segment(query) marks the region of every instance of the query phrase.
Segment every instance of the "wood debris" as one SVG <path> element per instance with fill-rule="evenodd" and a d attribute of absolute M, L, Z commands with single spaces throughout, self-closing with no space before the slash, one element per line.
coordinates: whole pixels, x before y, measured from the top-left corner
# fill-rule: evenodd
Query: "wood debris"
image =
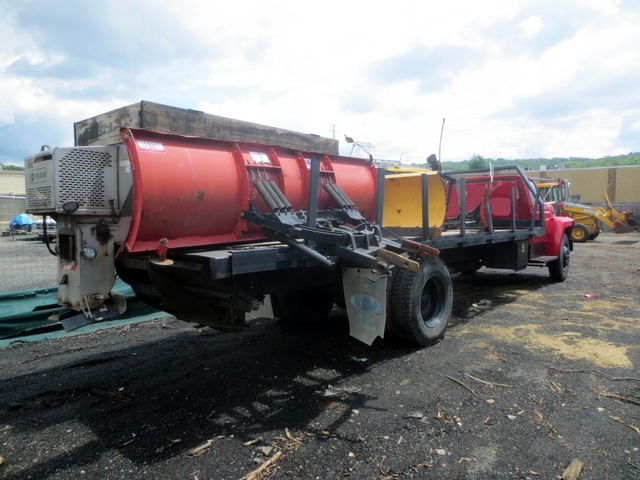
<path fill-rule="evenodd" d="M 465 374 L 466 377 L 476 381 L 483 384 L 493 387 L 496 386 L 500 387 L 513 388 L 513 386 L 511 385 L 503 384 L 489 381 L 483 380 L 470 374 Z"/>
<path fill-rule="evenodd" d="M 477 397 L 477 393 L 472 389 L 462 382 L 461 381 L 449 376 L 450 375 L 445 375 L 446 378 L 462 386 L 466 389 L 475 397 Z"/>
<path fill-rule="evenodd" d="M 277 451 L 275 454 L 263 463 L 256 469 L 241 478 L 240 480 L 263 480 L 268 478 L 274 474 L 276 466 L 275 463 L 283 457 L 284 455 L 282 451 Z"/>
<path fill-rule="evenodd" d="M 285 428 L 285 437 L 275 437 L 273 440 L 282 442 L 281 450 L 290 451 L 297 450 L 301 444 L 304 437 L 302 434 L 299 438 L 292 435 L 288 428 Z"/>
<path fill-rule="evenodd" d="M 640 428 L 637 427 L 631 424 L 629 424 L 620 418 L 616 416 L 610 416 L 611 419 L 623 425 L 625 425 L 634 430 L 636 433 L 640 434 Z"/>
<path fill-rule="evenodd" d="M 532 394 L 528 393 L 528 397 L 534 402 L 538 404 L 542 404 L 544 400 L 544 397 L 539 398 L 541 399 L 536 399 Z"/>
<path fill-rule="evenodd" d="M 623 420 L 616 416 L 610 416 L 610 418 L 619 423 L 624 424 L 626 423 Z"/>
<path fill-rule="evenodd" d="M 442 410 L 439 409 L 437 413 L 436 418 L 442 421 L 443 423 L 451 425 L 456 425 L 461 426 L 461 419 L 456 415 L 447 416 L 446 411 Z"/>
<path fill-rule="evenodd" d="M 562 475 L 561 480 L 577 480 L 583 468 L 583 463 L 579 459 L 573 458 L 569 465 L 565 470 Z"/>
<path fill-rule="evenodd" d="M 210 448 L 213 443 L 213 439 L 209 439 L 203 444 L 190 450 L 187 454 L 187 457 L 192 458 L 196 457 L 203 454 L 204 453 Z"/>
<path fill-rule="evenodd" d="M 615 377 L 595 369 L 582 369 L 568 370 L 564 370 L 553 368 L 553 370 L 563 373 L 594 373 L 607 379 L 613 381 L 631 381 L 640 382 L 640 378 L 630 377 Z"/>
<path fill-rule="evenodd" d="M 383 456 L 379 463 L 377 465 L 381 475 L 383 475 L 378 479 L 381 480 L 390 480 L 398 476 L 397 474 L 391 473 L 390 472 L 390 468 L 384 466 L 384 462 L 387 456 Z"/>
<path fill-rule="evenodd" d="M 640 405 L 640 401 L 631 398 L 619 396 L 619 395 L 607 392 L 602 392 L 601 394 L 606 397 L 616 399 L 625 402 L 637 405 Z"/>
<path fill-rule="evenodd" d="M 250 446 L 255 444 L 263 440 L 263 437 L 259 437 L 254 439 L 243 443 L 243 446 Z"/>
<path fill-rule="evenodd" d="M 538 410 L 535 410 L 535 413 L 538 418 L 547 428 L 551 434 L 557 435 L 558 433 L 551 423 L 546 420 Z"/>
<path fill-rule="evenodd" d="M 137 434 L 133 434 L 131 439 L 117 446 L 116 448 L 120 449 L 134 442 L 136 439 Z"/>
<path fill-rule="evenodd" d="M 556 384 L 556 383 L 550 380 L 550 382 L 553 387 L 553 388 L 556 392 L 561 394 L 564 393 L 564 389 L 560 386 Z"/>
<path fill-rule="evenodd" d="M 156 453 L 160 453 L 166 449 L 171 447 L 174 445 L 181 443 L 183 441 L 180 439 L 170 439 L 169 443 L 160 447 L 156 448 Z"/>
<path fill-rule="evenodd" d="M 327 397 L 338 396 L 343 396 L 355 394 L 360 392 L 362 388 L 354 386 L 336 387 L 329 386 L 323 393 L 323 396 Z"/>

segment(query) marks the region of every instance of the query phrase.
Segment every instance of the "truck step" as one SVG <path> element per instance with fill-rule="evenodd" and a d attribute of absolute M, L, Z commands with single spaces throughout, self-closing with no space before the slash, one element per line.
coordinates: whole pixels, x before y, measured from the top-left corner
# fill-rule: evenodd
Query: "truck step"
<path fill-rule="evenodd" d="M 541 256 L 530 259 L 529 264 L 535 265 L 540 264 L 546 264 L 557 259 L 557 257 L 553 256 Z"/>

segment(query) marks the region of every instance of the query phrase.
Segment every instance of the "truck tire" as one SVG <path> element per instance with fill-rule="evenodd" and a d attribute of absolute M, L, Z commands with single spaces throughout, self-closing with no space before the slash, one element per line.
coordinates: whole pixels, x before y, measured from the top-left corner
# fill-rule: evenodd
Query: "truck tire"
<path fill-rule="evenodd" d="M 291 291 L 283 292 L 271 295 L 272 299 L 272 306 L 275 316 L 292 325 L 312 325 L 320 322 L 327 318 L 334 304 L 331 285 L 325 285 Z"/>
<path fill-rule="evenodd" d="M 452 311 L 453 295 L 451 277 L 448 269 L 442 260 L 424 260 L 417 274 L 401 268 L 395 273 L 390 291 L 389 309 L 390 331 L 402 340 L 408 343 L 422 347 L 432 344 L 443 338 Z"/>
<path fill-rule="evenodd" d="M 579 243 L 583 243 L 589 240 L 590 234 L 588 227 L 582 224 L 575 224 L 571 233 L 573 241 Z"/>
<path fill-rule="evenodd" d="M 549 263 L 548 267 L 550 278 L 555 282 L 563 282 L 567 277 L 569 270 L 570 249 L 568 236 L 564 234 L 562 244 L 557 259 Z"/>
<path fill-rule="evenodd" d="M 593 240 L 598 237 L 600 233 L 600 230 L 597 226 L 596 229 L 594 233 L 590 234 L 589 239 L 589 240 Z"/>

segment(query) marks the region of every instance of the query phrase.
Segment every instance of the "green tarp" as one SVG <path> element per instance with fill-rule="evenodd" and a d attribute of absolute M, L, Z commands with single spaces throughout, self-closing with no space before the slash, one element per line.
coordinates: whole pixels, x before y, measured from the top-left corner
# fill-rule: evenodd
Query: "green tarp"
<path fill-rule="evenodd" d="M 115 319 L 100 322 L 66 333 L 60 323 L 49 321 L 48 317 L 66 310 L 56 304 L 57 288 L 44 288 L 4 293 L 0 293 L 0 348 L 5 347 L 16 340 L 23 341 L 29 341 L 74 334 L 85 334 L 99 329 L 106 328 L 170 316 L 166 313 L 159 311 L 145 304 L 136 298 L 131 288 L 118 278 L 113 290 L 117 293 L 124 295 L 127 301 L 127 311 Z"/>

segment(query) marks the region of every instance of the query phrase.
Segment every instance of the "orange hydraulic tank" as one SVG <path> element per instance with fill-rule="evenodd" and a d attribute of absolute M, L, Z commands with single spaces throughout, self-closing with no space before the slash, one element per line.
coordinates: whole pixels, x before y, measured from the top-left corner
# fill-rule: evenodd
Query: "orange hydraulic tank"
<path fill-rule="evenodd" d="M 133 186 L 133 205 L 131 225 L 124 246 L 130 252 L 155 251 L 161 239 L 168 239 L 170 248 L 192 248 L 261 240 L 265 238 L 261 227 L 241 219 L 241 211 L 250 209 L 251 203 L 260 213 L 271 213 L 272 209 L 260 194 L 255 184 L 266 185 L 268 189 L 282 192 L 294 211 L 306 210 L 310 177 L 309 166 L 312 158 L 320 158 L 320 180 L 318 210 L 325 210 L 335 204 L 323 187 L 323 183 L 336 183 L 353 202 L 362 215 L 370 222 L 375 218 L 375 203 L 377 171 L 372 162 L 361 159 L 298 151 L 253 143 L 238 143 L 155 132 L 141 129 L 123 128 L 121 132 L 131 163 Z"/>

